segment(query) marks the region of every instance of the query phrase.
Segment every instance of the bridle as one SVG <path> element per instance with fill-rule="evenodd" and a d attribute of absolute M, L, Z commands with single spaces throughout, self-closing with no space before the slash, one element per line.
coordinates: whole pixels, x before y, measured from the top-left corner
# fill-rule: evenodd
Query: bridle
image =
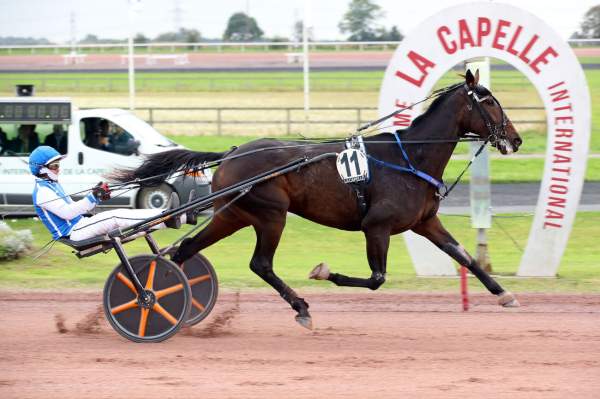
<path fill-rule="evenodd" d="M 479 97 L 474 89 L 471 89 L 465 82 L 464 87 L 468 96 L 471 100 L 471 104 L 467 104 L 467 108 L 471 111 L 475 105 L 488 130 L 489 134 L 486 141 L 495 147 L 498 142 L 503 140 L 508 141 L 506 129 L 508 120 L 504 111 L 498 100 L 491 93 L 481 97 Z M 481 106 L 481 102 L 491 99 L 497 104 L 501 111 L 501 119 L 500 123 L 493 123 L 490 114 L 485 108 Z"/>

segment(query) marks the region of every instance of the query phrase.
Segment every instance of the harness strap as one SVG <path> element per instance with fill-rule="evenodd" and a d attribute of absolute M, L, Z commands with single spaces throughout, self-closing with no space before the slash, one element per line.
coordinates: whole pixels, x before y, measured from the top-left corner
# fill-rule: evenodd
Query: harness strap
<path fill-rule="evenodd" d="M 356 195 L 357 204 L 359 209 L 361 219 L 364 218 L 368 211 L 368 203 L 366 193 L 366 187 L 370 180 L 370 173 L 367 164 L 367 177 L 366 181 L 361 181 L 349 183 Z M 362 136 L 356 136 L 352 135 L 350 139 L 346 141 L 345 146 L 347 149 L 352 148 L 358 149 L 363 153 L 368 155 L 364 143 Z"/>
<path fill-rule="evenodd" d="M 446 185 L 442 182 L 438 180 L 426 173 L 415 168 L 412 164 L 402 144 L 400 137 L 397 132 L 394 132 L 395 139 L 401 151 L 403 157 L 408 167 L 398 165 L 380 160 L 370 155 L 367 155 L 369 159 L 373 162 L 379 167 L 386 167 L 403 172 L 411 173 L 420 178 L 424 180 L 430 184 L 435 187 L 439 196 L 441 190 L 445 188 L 447 193 L 448 191 Z"/>

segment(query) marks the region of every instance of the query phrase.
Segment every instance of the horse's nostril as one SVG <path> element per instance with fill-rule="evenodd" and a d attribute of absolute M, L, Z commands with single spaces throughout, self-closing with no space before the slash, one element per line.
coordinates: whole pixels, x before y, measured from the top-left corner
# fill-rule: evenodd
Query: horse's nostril
<path fill-rule="evenodd" d="M 514 146 L 519 147 L 522 143 L 522 139 L 518 138 L 514 139 L 513 142 Z"/>

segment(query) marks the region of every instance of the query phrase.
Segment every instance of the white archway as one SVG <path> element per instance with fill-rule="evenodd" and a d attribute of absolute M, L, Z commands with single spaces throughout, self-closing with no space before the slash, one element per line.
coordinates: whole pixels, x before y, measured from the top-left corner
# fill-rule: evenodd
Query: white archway
<path fill-rule="evenodd" d="M 379 114 L 383 116 L 425 98 L 445 72 L 465 60 L 480 57 L 493 57 L 506 61 L 525 75 L 535 86 L 546 109 L 548 132 L 545 168 L 535 214 L 526 248 L 517 274 L 523 276 L 555 276 L 572 227 L 583 186 L 590 140 L 591 108 L 589 92 L 583 71 L 571 48 L 543 21 L 526 11 L 506 4 L 479 2 L 444 9 L 426 20 L 403 40 L 395 52 L 386 70 L 379 97 Z M 426 244 L 407 234 L 407 244 L 418 275 L 446 274 L 453 270 L 448 257 L 432 245 Z M 421 104 L 398 115 L 392 120 L 398 128 L 407 127 L 421 112 Z M 429 253 L 435 253 L 438 259 L 429 259 Z"/>

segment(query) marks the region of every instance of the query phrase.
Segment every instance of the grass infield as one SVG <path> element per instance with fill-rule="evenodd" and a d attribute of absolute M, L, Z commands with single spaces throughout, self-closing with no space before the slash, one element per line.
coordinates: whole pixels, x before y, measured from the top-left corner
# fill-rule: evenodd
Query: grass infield
<path fill-rule="evenodd" d="M 501 282 L 506 288 L 516 292 L 600 292 L 600 267 L 598 263 L 596 239 L 600 234 L 600 212 L 587 212 L 578 214 L 557 278 L 502 278 L 516 274 L 529 231 L 532 216 L 520 215 L 507 215 L 503 218 L 496 218 L 493 227 L 488 233 L 489 247 L 494 273 L 500 275 Z M 321 226 L 295 216 L 290 216 L 274 261 L 276 272 L 293 287 L 321 288 L 344 293 L 348 288 L 335 287 L 326 282 L 315 282 L 307 279 L 308 272 L 317 264 L 326 261 L 333 271 L 355 276 L 369 277 L 370 272 L 366 261 L 365 242 L 362 233 L 342 231 Z M 70 253 L 72 249 L 57 243 L 50 251 L 35 261 L 29 256 L 15 261 L 0 263 L 0 288 L 6 289 L 25 288 L 61 290 L 66 289 L 101 289 L 103 283 L 118 261 L 114 251 L 79 260 Z M 268 288 L 265 283 L 252 273 L 248 266 L 255 242 L 255 234 L 251 228 L 246 228 L 203 251 L 216 268 L 222 288 Z M 415 276 L 402 236 L 392 236 L 388 260 L 388 280 L 382 289 L 459 292 L 458 280 L 451 278 L 420 278 Z M 474 252 L 476 232 L 470 226 L 469 217 L 441 216 L 444 224 L 469 251 Z M 36 250 L 40 248 L 51 238 L 40 221 L 21 219 L 8 222 L 15 229 L 29 228 L 34 232 Z M 166 245 L 184 233 L 185 229 L 177 231 L 167 229 L 154 234 L 160 244 Z M 126 245 L 129 256 L 149 252 L 144 240 L 138 240 Z M 482 292 L 483 286 L 471 278 L 470 290 Z"/>

